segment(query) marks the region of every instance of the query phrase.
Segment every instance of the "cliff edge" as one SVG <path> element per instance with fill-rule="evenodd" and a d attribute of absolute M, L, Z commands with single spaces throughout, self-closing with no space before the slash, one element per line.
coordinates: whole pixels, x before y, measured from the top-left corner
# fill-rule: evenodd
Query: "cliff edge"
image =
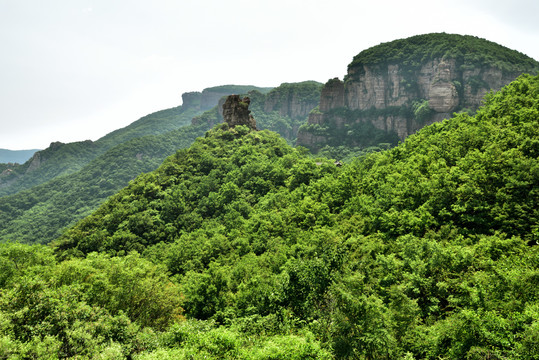
<path fill-rule="evenodd" d="M 497 90 L 511 82 L 522 73 L 538 73 L 539 63 L 525 55 L 497 44 L 477 37 L 441 33 L 416 36 L 378 45 L 362 52 L 354 58 L 343 81 L 336 78 L 328 81 L 322 89 L 319 110 L 311 112 L 307 124 L 301 127 L 298 133 L 297 144 L 307 147 L 315 151 L 326 145 L 372 146 L 377 142 L 394 142 L 401 140 L 425 126 L 452 116 L 456 112 L 475 112 L 480 105 L 485 94 L 490 91 Z"/>

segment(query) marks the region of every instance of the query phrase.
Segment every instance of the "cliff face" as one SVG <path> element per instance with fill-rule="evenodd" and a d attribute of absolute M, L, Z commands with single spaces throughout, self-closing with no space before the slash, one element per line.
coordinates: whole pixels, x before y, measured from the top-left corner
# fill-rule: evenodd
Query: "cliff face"
<path fill-rule="evenodd" d="M 220 102 L 222 98 L 231 94 L 242 93 L 246 93 L 250 91 L 255 90 L 266 93 L 272 89 L 270 88 L 264 88 L 248 85 L 226 85 L 220 86 L 206 88 L 201 92 L 188 92 L 182 94 L 182 107 L 203 111 L 206 111 L 211 109 Z M 221 101 L 220 105 L 222 105 Z"/>
<path fill-rule="evenodd" d="M 224 121 L 231 127 L 234 127 L 240 125 L 244 125 L 248 127 L 252 130 L 256 130 L 256 121 L 250 113 L 252 112 L 248 109 L 251 101 L 249 97 L 244 97 L 242 98 L 238 95 L 231 95 L 227 97 L 227 98 L 222 107 Z"/>
<path fill-rule="evenodd" d="M 367 122 L 380 131 L 394 134 L 401 140 L 426 125 L 451 117 L 454 112 L 463 111 L 474 111 L 481 105 L 484 95 L 491 90 L 497 90 L 511 82 L 519 75 L 527 70 L 533 70 L 537 63 L 525 64 L 519 68 L 509 69 L 491 61 L 482 60 L 482 56 L 473 54 L 479 59 L 472 63 L 466 60 L 466 55 L 451 57 L 446 54 L 429 59 L 427 55 L 417 55 L 419 47 L 413 48 L 415 52 L 407 58 L 405 53 L 406 47 L 399 43 L 404 49 L 404 55 L 399 59 L 387 61 L 384 56 L 392 53 L 390 48 L 380 54 L 381 62 L 368 61 L 368 56 L 358 57 L 366 61 L 355 61 L 349 67 L 345 82 L 335 78 L 327 82 L 322 90 L 319 111 L 309 116 L 308 125 L 301 128 L 298 134 L 297 144 L 316 150 L 327 144 L 340 143 L 335 139 L 321 139 L 325 137 L 344 136 L 343 142 L 353 146 L 367 146 L 353 129 L 357 124 Z M 446 40 L 447 34 L 439 34 L 440 39 Z M 457 45 L 460 38 L 456 37 Z"/>
<path fill-rule="evenodd" d="M 408 118 L 404 116 L 387 116 L 383 119 L 370 119 L 377 128 L 387 131 L 395 131 L 401 140 L 429 123 L 442 120 L 451 116 L 453 112 L 462 109 L 468 109 L 474 111 L 479 107 L 485 94 L 491 90 L 497 90 L 515 79 L 520 73 L 512 73 L 504 74 L 501 69 L 488 66 L 469 70 L 463 70 L 458 67 L 454 58 L 446 60 L 439 58 L 428 62 L 416 70 L 411 72 L 397 64 L 374 68 L 364 65 L 360 74 L 354 69 L 348 74 L 350 79 L 344 86 L 344 106 L 352 110 L 386 109 L 390 107 L 401 107 L 414 101 L 426 100 L 431 111 L 430 117 L 419 121 L 415 117 Z M 335 108 L 339 105 L 328 108 Z"/>
<path fill-rule="evenodd" d="M 274 111 L 278 112 L 281 117 L 288 117 L 292 119 L 302 119 L 306 118 L 312 109 L 318 106 L 321 84 L 313 82 L 304 82 L 306 83 L 290 84 L 283 84 L 266 95 L 263 108 L 264 112 L 269 113 Z"/>
<path fill-rule="evenodd" d="M 250 99 L 250 107 L 260 129 L 267 129 L 278 132 L 284 137 L 292 141 L 296 136 L 299 126 L 304 123 L 311 111 L 318 106 L 322 84 L 312 81 L 298 83 L 284 83 L 265 94 L 259 91 L 249 91 L 246 93 Z M 221 97 L 217 106 L 198 116 L 191 121 L 193 125 L 205 124 L 209 128 L 223 121 L 223 107 L 227 98 Z"/>

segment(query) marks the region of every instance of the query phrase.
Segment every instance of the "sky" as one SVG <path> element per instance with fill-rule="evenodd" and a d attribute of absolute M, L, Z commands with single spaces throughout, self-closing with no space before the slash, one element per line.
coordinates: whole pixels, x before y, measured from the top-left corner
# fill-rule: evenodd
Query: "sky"
<path fill-rule="evenodd" d="M 152 112 L 181 105 L 181 94 L 213 86 L 231 84 L 271 87 L 282 83 L 315 80 L 323 83 L 334 77 L 343 78 L 353 57 L 363 50 L 381 43 L 425 33 L 442 32 L 476 36 L 493 41 L 539 60 L 539 0 L 454 0 L 450 2 L 431 0 L 386 1 L 340 0 L 234 0 L 230 1 L 216 0 L 0 0 L 0 148 L 15 150 L 47 148 L 54 141 L 69 142 L 97 139 Z"/>

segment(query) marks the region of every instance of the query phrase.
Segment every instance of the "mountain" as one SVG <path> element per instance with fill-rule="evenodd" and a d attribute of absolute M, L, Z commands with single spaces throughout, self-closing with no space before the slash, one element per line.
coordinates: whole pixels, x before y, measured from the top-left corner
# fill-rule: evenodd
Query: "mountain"
<path fill-rule="evenodd" d="M 63 280 L 50 281 L 57 289 L 75 294 L 78 288 L 88 289 L 81 301 L 110 310 L 113 317 L 123 313 L 134 323 L 147 327 L 144 339 L 155 347 L 136 347 L 136 338 L 105 336 L 98 342 L 116 341 L 121 348 L 144 359 L 205 357 L 250 359 L 283 357 L 352 359 L 535 358 L 539 325 L 539 248 L 536 244 L 539 234 L 539 76 L 524 75 L 496 93 L 489 94 L 474 116 L 464 113 L 423 128 L 391 150 L 375 153 L 340 167 L 327 159 L 313 159 L 301 148 L 291 148 L 282 137 L 266 130 L 257 132 L 244 125 L 221 124 L 169 158 L 155 171 L 143 174 L 68 231 L 54 245 L 55 253 L 71 270 L 48 271 Z M 148 281 L 157 292 L 177 288 L 180 293 L 168 302 L 181 305 L 183 318 L 172 325 L 174 314 L 171 310 L 160 312 L 153 322 L 130 306 L 134 301 L 117 302 L 126 286 L 112 291 L 111 267 L 124 274 L 131 267 L 108 264 L 137 261 L 163 266 L 161 272 L 169 274 L 170 285 Z M 38 323 L 47 313 L 28 305 L 28 285 L 1 293 L 0 310 L 14 330 L 8 341 L 21 341 L 27 333 L 51 337 L 68 345 L 74 343 L 56 336 L 55 329 L 22 327 L 12 315 L 24 310 Z M 69 340 L 77 334 L 71 327 L 75 322 L 62 322 Z M 92 271 L 98 264 L 107 271 L 97 279 Z M 134 282 L 130 290 L 137 294 L 147 288 Z M 276 356 L 271 357 L 267 342 L 273 342 Z M 99 297 L 99 289 L 106 289 L 111 296 Z M 282 345 L 290 351 L 285 355 L 277 351 Z M 166 304 L 156 302 L 155 306 L 166 310 Z M 164 336 L 148 328 L 165 330 Z M 249 102 L 239 99 L 244 108 Z"/>
<path fill-rule="evenodd" d="M 359 53 L 348 66 L 348 72 L 343 81 L 336 79 L 329 80 L 322 91 L 319 108 L 309 116 L 308 123 L 299 130 L 297 144 L 316 151 L 326 145 L 335 146 L 344 145 L 365 147 L 387 142 L 395 144 L 426 125 L 448 118 L 455 112 L 474 112 L 480 105 L 485 94 L 492 90 L 498 90 L 523 73 L 536 74 L 539 70 L 538 62 L 518 52 L 489 41 L 475 37 L 441 33 L 434 33 L 397 40 L 370 48 Z"/>
<path fill-rule="evenodd" d="M 193 117 L 215 106 L 220 98 L 233 92 L 256 90 L 264 93 L 271 89 L 252 86 L 236 85 L 225 85 L 205 89 L 201 92 L 186 93 L 182 95 L 184 103 L 180 106 L 163 110 L 147 115 L 127 126 L 112 132 L 94 142 L 90 140 L 65 144 L 60 142 L 54 142 L 46 149 L 35 153 L 31 159 L 22 164 L 0 165 L 1 172 L 0 177 L 0 196 L 8 195 L 46 182 L 56 177 L 71 174 L 80 170 L 91 161 L 114 147 L 127 141 L 148 135 L 159 135 L 190 124 Z"/>
<path fill-rule="evenodd" d="M 78 171 L 67 175 L 57 177 L 44 183 L 8 196 L 2 197 L 0 203 L 0 241 L 16 241 L 28 243 L 47 243 L 58 237 L 64 229 L 93 212 L 106 198 L 112 195 L 128 184 L 128 182 L 142 173 L 151 171 L 158 167 L 168 155 L 173 154 L 177 149 L 187 147 L 198 137 L 204 134 L 207 129 L 203 127 L 186 126 L 160 135 L 150 135 L 130 140 L 116 146 L 90 161 Z"/>
<path fill-rule="evenodd" d="M 214 107 L 194 118 L 193 123 L 158 134 L 136 136 L 152 129 L 150 118 L 134 127 L 116 144 L 91 159 L 92 144 L 55 144 L 49 156 L 67 151 L 81 169 L 0 199 L 0 358 L 211 359 L 536 359 L 539 352 L 539 124 L 539 76 L 522 75 L 497 92 L 488 93 L 477 111 L 464 111 L 421 128 L 390 149 L 363 155 L 343 164 L 290 145 L 291 140 L 262 128 L 259 118 L 267 114 L 269 123 L 299 105 L 288 95 L 264 113 L 271 92 L 247 91 L 225 98 L 224 122 L 206 129 L 221 113 Z M 342 106 L 326 112 L 328 88 L 326 83 L 310 116 L 344 116 L 352 111 Z M 386 132 L 364 122 L 371 144 L 387 143 Z M 353 127 L 337 145 L 359 145 Z M 411 106 L 414 112 L 431 114 L 430 100 Z M 195 112 L 200 111 L 201 95 L 192 95 Z M 328 128 L 316 130 L 332 141 Z M 367 52 L 361 63 L 377 57 Z M 53 242 L 49 246 L 19 242 Z"/>
<path fill-rule="evenodd" d="M 40 149 L 26 150 L 16 150 L 0 149 L 0 164 L 17 163 L 23 163 L 27 161 L 36 152 Z"/>
<path fill-rule="evenodd" d="M 33 158 L 24 164 L 6 164 L 0 175 L 0 194 L 4 195 L 0 202 L 0 241 L 13 240 L 29 243 L 47 243 L 58 237 L 64 229 L 90 213 L 109 196 L 118 191 L 141 173 L 153 170 L 159 166 L 166 157 L 174 153 L 177 149 L 189 146 L 197 137 L 203 135 L 207 127 L 190 125 L 192 117 L 213 106 L 212 102 L 231 91 L 255 91 L 262 94 L 270 89 L 250 86 L 228 85 L 205 89 L 202 93 L 189 93 L 188 98 L 198 97 L 198 102 L 188 101 L 180 107 L 160 111 L 146 116 L 126 127 L 115 131 L 94 142 L 88 141 L 65 144 L 58 142 L 52 143 L 50 147 L 34 154 Z"/>
<path fill-rule="evenodd" d="M 240 93 L 248 96 L 251 99 L 250 108 L 256 120 L 259 129 L 267 129 L 278 133 L 292 143 L 295 141 L 298 129 L 306 120 L 310 112 L 318 106 L 322 87 L 322 84 L 314 81 L 305 81 L 297 83 L 284 83 L 266 93 L 255 90 Z M 196 125 L 201 124 L 205 124 L 210 128 L 217 124 L 223 122 L 222 106 L 225 98 L 221 98 L 218 105 L 199 116 L 193 118 L 192 124 Z"/>
<path fill-rule="evenodd" d="M 114 132 L 95 142 L 84 142 L 67 144 L 53 143 L 50 148 L 35 154 L 33 160 L 25 165 L 25 177 L 19 179 L 18 187 L 38 178 L 30 177 L 33 171 L 42 175 L 47 171 L 51 172 L 51 180 L 36 185 L 26 190 L 4 196 L 0 204 L 0 240 L 15 240 L 28 243 L 47 243 L 58 237 L 64 229 L 90 213 L 109 196 L 118 191 L 141 173 L 153 170 L 159 166 L 165 158 L 178 149 L 189 146 L 198 136 L 202 136 L 208 128 L 208 123 L 201 122 L 197 116 L 192 120 L 195 125 L 185 125 L 179 129 L 156 135 L 139 136 L 147 132 L 161 132 L 163 128 L 172 128 L 175 122 L 202 109 L 198 103 L 188 101 L 185 109 L 171 109 L 158 112 L 147 116 L 125 128 Z M 265 113 L 262 108 L 266 103 L 265 89 L 240 86 L 225 86 L 210 89 L 211 96 L 203 98 L 204 91 L 197 96 L 204 103 L 209 104 L 209 98 L 215 99 L 216 94 L 231 91 L 248 91 L 252 96 L 258 114 L 263 114 L 262 126 L 277 120 L 283 129 L 288 131 L 305 121 L 309 109 L 316 106 L 322 84 L 311 82 L 296 84 L 282 84 L 277 91 L 270 91 L 268 95 L 272 98 Z M 213 106 L 211 110 L 202 116 L 217 113 L 217 106 Z M 70 165 L 80 167 L 78 170 L 66 168 Z M 54 171 L 61 171 L 61 176 L 54 177 Z M 112 146 L 117 141 L 120 145 Z M 286 113 L 281 109 L 289 109 Z"/>

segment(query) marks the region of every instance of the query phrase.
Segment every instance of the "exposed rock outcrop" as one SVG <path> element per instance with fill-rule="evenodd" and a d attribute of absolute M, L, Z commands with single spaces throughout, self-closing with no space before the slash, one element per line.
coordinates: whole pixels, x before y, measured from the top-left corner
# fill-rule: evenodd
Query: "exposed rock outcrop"
<path fill-rule="evenodd" d="M 291 84 L 287 83 L 282 84 L 267 94 L 264 105 L 264 112 L 269 113 L 274 111 L 278 112 L 280 116 L 295 119 L 305 119 L 313 108 L 318 107 L 320 91 L 322 84 L 311 81 L 307 81 L 307 82 Z M 316 93 L 316 97 L 312 95 Z"/>
<path fill-rule="evenodd" d="M 344 83 L 340 80 L 337 77 L 328 81 L 322 89 L 320 99 L 319 110 L 323 112 L 328 111 L 331 109 L 343 107 L 345 104 L 345 90 Z"/>
<path fill-rule="evenodd" d="M 515 51 L 505 48 L 482 39 L 457 35 L 439 34 L 429 34 L 399 41 L 398 45 L 382 44 L 359 54 L 349 66 L 345 81 L 331 79 L 325 85 L 321 92 L 319 111 L 311 114 L 308 120 L 309 126 L 302 127 L 298 135 L 297 144 L 317 150 L 330 142 L 325 140 L 315 143 L 324 131 L 331 136 L 344 136 L 341 142 L 354 146 L 363 146 L 362 141 L 353 130 L 360 123 L 368 122 L 379 130 L 397 135 L 401 141 L 424 126 L 451 117 L 454 112 L 463 111 L 474 111 L 481 105 L 484 95 L 491 90 L 497 90 L 513 81 L 520 74 L 537 68 L 538 63 Z M 468 45 L 462 47 L 461 43 L 479 44 L 488 50 L 494 47 L 493 54 L 479 53 Z M 438 43 L 447 48 L 446 53 L 431 58 L 431 53 Z M 500 60 L 493 61 L 499 52 Z M 460 46 L 460 53 L 453 51 Z M 458 55 L 448 56 L 452 51 Z M 391 57 L 395 52 L 398 56 Z"/>
<path fill-rule="evenodd" d="M 229 95 L 223 105 L 223 116 L 224 120 L 230 127 L 234 127 L 239 125 L 243 125 L 248 126 L 251 130 L 256 130 L 256 122 L 252 115 L 249 109 L 250 99 L 249 97 L 244 97 L 242 98 L 238 95 Z"/>
<path fill-rule="evenodd" d="M 241 94 L 245 94 L 251 99 L 250 108 L 257 120 L 257 127 L 261 129 L 267 129 L 278 132 L 282 136 L 290 140 L 295 140 L 299 128 L 306 120 L 310 112 L 319 105 L 320 95 L 323 84 L 313 81 L 306 81 L 298 83 L 284 83 L 268 92 L 264 93 L 255 89 Z M 218 106 L 207 111 L 203 114 L 192 119 L 192 125 L 204 125 L 210 128 L 219 123 L 223 122 L 223 105 L 228 97 L 222 97 L 219 101 Z"/>
<path fill-rule="evenodd" d="M 182 97 L 182 107 L 191 109 L 195 109 L 200 110 L 200 105 L 202 94 L 201 92 L 186 92 L 181 95 Z"/>
<path fill-rule="evenodd" d="M 36 170 L 36 169 L 40 167 L 43 161 L 41 154 L 41 152 L 36 152 L 33 156 L 31 161 L 26 171 L 28 173 L 29 173 Z M 53 145 L 52 143 L 51 146 Z"/>

